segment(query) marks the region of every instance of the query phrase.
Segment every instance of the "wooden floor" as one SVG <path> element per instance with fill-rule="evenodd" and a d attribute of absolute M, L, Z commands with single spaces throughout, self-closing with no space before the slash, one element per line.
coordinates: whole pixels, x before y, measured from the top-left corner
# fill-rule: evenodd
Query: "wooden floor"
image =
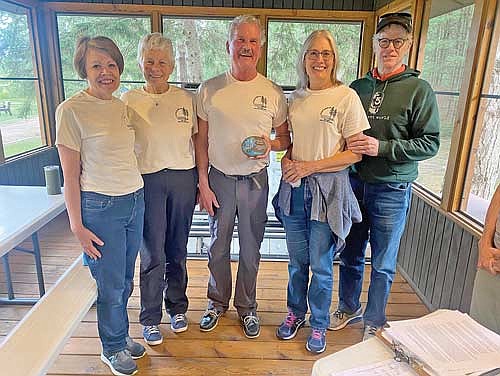
<path fill-rule="evenodd" d="M 266 261 L 261 263 L 257 284 L 258 312 L 261 318 L 262 330 L 259 338 L 251 340 L 244 337 L 235 311 L 232 307 L 219 322 L 219 326 L 213 332 L 203 333 L 198 329 L 198 322 L 206 306 L 206 286 L 208 273 L 206 260 L 190 260 L 188 264 L 189 274 L 188 294 L 190 301 L 188 316 L 190 326 L 187 332 L 176 334 L 170 331 L 166 317 L 161 327 L 165 339 L 162 345 L 147 348 L 148 355 L 138 361 L 139 375 L 309 375 L 314 361 L 321 357 L 335 352 L 360 341 L 363 327 L 359 323 L 338 332 L 327 332 L 327 350 L 320 356 L 314 356 L 306 351 L 304 345 L 310 328 L 303 328 L 294 340 L 286 341 L 276 340 L 275 330 L 286 314 L 287 263 Z M 77 329 L 50 370 L 49 375 L 111 375 L 110 370 L 99 360 L 100 344 L 97 333 L 95 308 L 92 308 Z M 64 213 L 40 233 L 46 284 L 50 287 L 80 253 L 76 242 L 69 230 L 66 217 Z M 397 275 L 389 299 L 387 313 L 390 320 L 404 319 L 421 316 L 429 312 L 401 276 Z M 17 296 L 33 296 L 36 291 L 36 277 L 32 259 L 29 255 L 15 254 L 10 259 Z M 0 342 L 29 309 L 29 307 L 0 305 Z M 139 309 L 139 289 L 136 288 L 129 303 L 130 335 L 143 343 L 141 327 L 138 321 Z M 3 271 L 0 275 L 0 295 L 6 295 Z M 361 300 L 366 301 L 367 282 L 365 281 Z M 332 308 L 337 304 L 337 290 L 333 294 Z M 57 325 L 57 317 L 65 312 L 55 312 L 53 325 Z M 237 266 L 233 263 L 233 272 Z"/>

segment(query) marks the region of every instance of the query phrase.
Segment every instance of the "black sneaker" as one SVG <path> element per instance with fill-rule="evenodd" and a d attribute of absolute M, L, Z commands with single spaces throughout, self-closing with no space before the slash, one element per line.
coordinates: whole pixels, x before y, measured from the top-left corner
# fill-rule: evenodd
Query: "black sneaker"
<path fill-rule="evenodd" d="M 256 315 L 255 313 L 249 313 L 240 317 L 244 332 L 245 336 L 248 338 L 257 338 L 260 334 L 260 326 L 259 319 Z"/>
<path fill-rule="evenodd" d="M 224 313 L 215 309 L 207 309 L 202 317 L 200 321 L 200 329 L 201 331 L 208 332 L 212 330 L 217 326 L 219 318 L 219 317 Z"/>

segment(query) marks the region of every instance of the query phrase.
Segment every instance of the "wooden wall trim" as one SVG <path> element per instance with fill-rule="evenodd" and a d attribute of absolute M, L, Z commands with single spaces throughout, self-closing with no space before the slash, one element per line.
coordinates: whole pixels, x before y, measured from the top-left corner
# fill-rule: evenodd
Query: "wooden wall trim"
<path fill-rule="evenodd" d="M 411 8 L 412 4 L 414 0 L 395 0 L 385 5 L 375 11 L 376 17 L 380 17 L 382 15 L 386 13 L 396 12 L 401 11 L 405 9 Z"/>
<path fill-rule="evenodd" d="M 474 130 L 484 76 L 493 29 L 497 0 L 476 0 L 473 19 L 470 34 L 463 82 L 460 93 L 465 95 L 460 95 L 458 106 L 458 115 L 453 129 L 452 138 L 455 142 L 451 144 L 444 183 L 441 207 L 446 211 L 452 212 L 460 210 L 466 192 L 463 190 L 472 143 Z"/>
<path fill-rule="evenodd" d="M 162 17 L 161 13 L 157 11 L 153 11 L 152 13 L 151 11 L 151 31 L 153 32 L 157 32 L 161 33 L 163 32 L 163 28 Z"/>
<path fill-rule="evenodd" d="M 360 62 L 359 66 L 358 77 L 361 77 L 369 71 L 370 71 L 373 65 L 373 37 L 375 30 L 376 18 L 374 14 L 370 18 L 366 18 L 363 23 L 362 38 L 361 48 L 360 55 Z"/>
<path fill-rule="evenodd" d="M 425 45 L 426 45 L 429 22 L 431 11 L 432 0 L 423 0 L 422 10 L 421 14 L 420 23 L 420 30 L 419 34 L 418 47 L 414 49 L 416 50 L 414 66 L 417 70 L 421 71 L 424 63 L 425 53 Z"/>
<path fill-rule="evenodd" d="M 352 21 L 364 21 L 372 17 L 373 11 L 353 11 L 319 10 L 283 9 L 253 8 L 243 8 L 180 6 L 146 5 L 124 4 L 110 4 L 92 3 L 90 8 L 88 3 L 70 3 L 48 2 L 43 4 L 50 9 L 57 12 L 71 12 L 92 14 L 101 13 L 128 14 L 141 14 L 148 15 L 154 12 L 158 12 L 163 15 L 197 16 L 224 17 L 235 17 L 242 14 L 252 14 L 256 16 L 266 16 L 274 18 L 292 19 L 297 18 L 313 20 Z"/>

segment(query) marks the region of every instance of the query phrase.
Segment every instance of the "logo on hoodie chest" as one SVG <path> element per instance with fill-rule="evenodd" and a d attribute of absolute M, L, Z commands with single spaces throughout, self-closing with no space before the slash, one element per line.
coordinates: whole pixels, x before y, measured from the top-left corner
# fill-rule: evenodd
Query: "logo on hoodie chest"
<path fill-rule="evenodd" d="M 376 91 L 372 96 L 372 97 L 369 108 L 368 109 L 369 114 L 377 114 L 383 102 L 384 98 L 384 92 L 380 92 Z"/>

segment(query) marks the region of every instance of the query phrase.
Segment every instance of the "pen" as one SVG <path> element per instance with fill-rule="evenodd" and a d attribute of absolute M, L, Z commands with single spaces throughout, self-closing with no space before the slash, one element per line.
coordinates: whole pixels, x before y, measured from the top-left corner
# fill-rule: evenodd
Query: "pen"
<path fill-rule="evenodd" d="M 491 376 L 500 375 L 500 368 L 495 368 L 480 374 L 479 376 Z"/>

